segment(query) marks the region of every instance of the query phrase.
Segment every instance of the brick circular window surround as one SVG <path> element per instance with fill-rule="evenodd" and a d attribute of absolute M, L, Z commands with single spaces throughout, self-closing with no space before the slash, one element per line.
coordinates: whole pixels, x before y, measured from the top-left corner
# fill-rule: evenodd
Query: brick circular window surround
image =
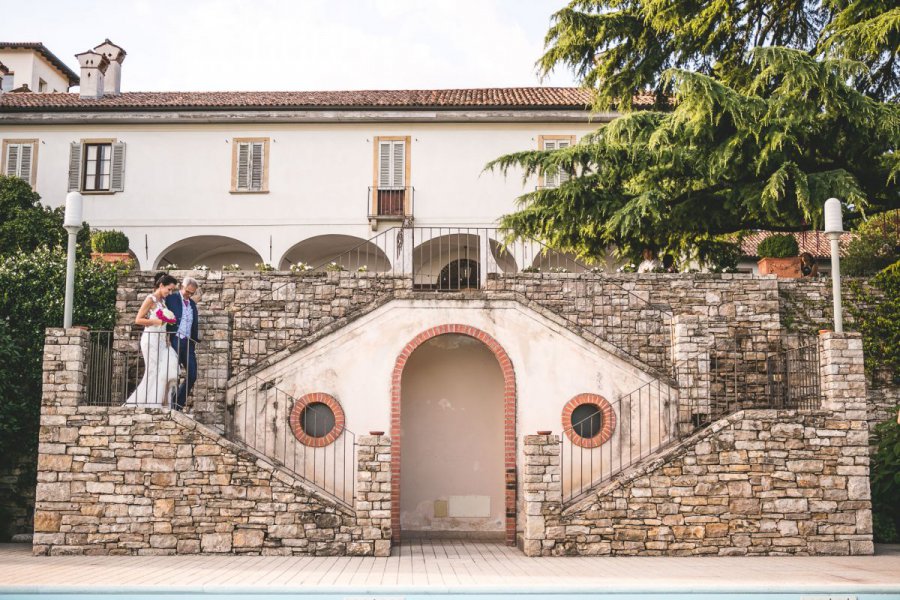
<path fill-rule="evenodd" d="M 616 425 L 616 415 L 610 403 L 600 395 L 588 393 L 582 393 L 571 399 L 564 407 L 562 413 L 562 429 L 573 444 L 585 448 L 596 448 L 608 441 L 614 433 Z M 575 429 L 572 416 L 576 409 L 586 404 L 596 408 L 600 416 L 600 424 L 595 434 L 590 437 L 582 437 Z"/>
<path fill-rule="evenodd" d="M 303 445 L 311 447 L 322 447 L 332 444 L 342 434 L 345 424 L 345 414 L 339 402 L 331 395 L 319 392 L 307 394 L 296 400 L 291 410 L 289 421 L 290 427 L 294 435 Z M 316 437 L 308 434 L 304 429 L 301 420 L 307 407 L 318 403 L 323 404 L 330 409 L 334 416 L 334 425 L 326 434 Z"/>
<path fill-rule="evenodd" d="M 391 390 L 391 469 L 392 473 L 391 504 L 392 538 L 396 542 L 400 542 L 400 482 L 401 432 L 401 387 L 403 371 L 410 356 L 421 344 L 434 337 L 446 334 L 458 334 L 465 335 L 480 341 L 492 352 L 497 360 L 504 379 L 504 439 L 505 489 L 506 541 L 508 545 L 515 545 L 516 539 L 516 384 L 512 362 L 503 347 L 491 336 L 482 330 L 462 324 L 446 324 L 423 331 L 408 343 L 397 357 L 392 375 Z"/>

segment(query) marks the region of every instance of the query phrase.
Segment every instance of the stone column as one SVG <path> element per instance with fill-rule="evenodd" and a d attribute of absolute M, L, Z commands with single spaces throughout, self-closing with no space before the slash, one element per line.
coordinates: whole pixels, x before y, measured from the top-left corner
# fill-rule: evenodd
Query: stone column
<path fill-rule="evenodd" d="M 673 317 L 673 352 L 674 374 L 679 387 L 678 425 L 689 432 L 694 424 L 705 422 L 711 413 L 710 398 L 710 360 L 709 349 L 712 344 L 712 338 L 708 331 L 706 319 L 700 315 L 688 314 L 680 314 Z"/>
<path fill-rule="evenodd" d="M 542 435 L 526 435 L 524 439 L 525 471 L 523 482 L 524 502 L 524 523 L 523 552 L 528 556 L 550 555 L 557 542 L 563 538 L 563 529 L 559 524 L 562 505 L 562 492 L 560 458 L 560 438 L 556 435 Z"/>
<path fill-rule="evenodd" d="M 50 328 L 46 330 L 43 360 L 43 381 L 39 441 L 38 472 L 35 501 L 35 528 L 32 551 L 36 554 L 46 554 L 52 546 L 66 545 L 65 534 L 60 532 L 62 512 L 70 508 L 71 489 L 72 481 L 59 478 L 59 472 L 70 472 L 73 457 L 66 452 L 68 443 L 79 437 L 79 426 L 69 426 L 68 417 L 75 414 L 78 406 L 85 398 L 89 334 L 88 330 L 77 328 Z"/>
<path fill-rule="evenodd" d="M 870 555 L 874 553 L 873 543 L 869 461 L 866 382 L 864 368 L 864 360 L 861 334 L 854 332 L 841 333 L 829 332 L 820 335 L 820 385 L 823 409 L 832 414 L 832 419 L 826 422 L 830 431 L 824 432 L 831 446 L 840 446 L 840 456 L 836 476 L 846 479 L 846 500 L 838 501 L 837 512 L 856 511 L 855 532 L 836 535 L 834 547 L 823 548 L 823 553 L 846 553 L 857 555 Z"/>
<path fill-rule="evenodd" d="M 391 444 L 390 437 L 383 435 L 360 436 L 357 441 L 357 470 L 355 508 L 357 519 L 358 533 L 354 535 L 354 542 L 349 545 L 348 554 L 385 557 L 390 555 L 392 531 L 391 526 Z"/>

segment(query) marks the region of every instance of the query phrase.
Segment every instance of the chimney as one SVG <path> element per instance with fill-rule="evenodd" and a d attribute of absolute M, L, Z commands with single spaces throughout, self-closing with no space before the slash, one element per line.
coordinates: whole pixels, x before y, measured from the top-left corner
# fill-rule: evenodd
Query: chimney
<path fill-rule="evenodd" d="M 105 74 L 103 89 L 104 95 L 117 95 L 121 94 L 121 65 L 126 55 L 125 50 L 112 42 L 107 38 L 103 43 L 93 48 L 93 51 L 102 54 L 109 62 L 109 66 Z"/>
<path fill-rule="evenodd" d="M 86 98 L 97 99 L 102 98 L 104 91 L 104 84 L 105 74 L 109 65 L 109 60 L 103 55 L 93 51 L 89 51 L 76 55 L 81 67 L 80 94 L 80 98 Z"/>

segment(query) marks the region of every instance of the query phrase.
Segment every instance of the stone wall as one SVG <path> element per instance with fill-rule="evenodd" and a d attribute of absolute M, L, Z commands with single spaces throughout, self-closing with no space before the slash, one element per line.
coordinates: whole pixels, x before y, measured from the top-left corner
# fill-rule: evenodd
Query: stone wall
<path fill-rule="evenodd" d="M 229 553 L 283 555 L 388 555 L 390 547 L 390 439 L 384 436 L 363 436 L 358 439 L 357 488 L 352 506 L 346 506 L 313 489 L 284 470 L 182 414 L 159 409 L 93 407 L 80 405 L 85 393 L 85 357 L 88 346 L 88 333 L 80 330 L 48 329 L 44 357 L 44 378 L 36 498 L 34 554 L 162 554 Z"/>
<path fill-rule="evenodd" d="M 828 323 L 830 316 L 830 279 L 787 280 L 739 274 L 535 274 L 489 275 L 484 290 L 440 295 L 444 297 L 522 299 L 561 316 L 571 329 L 583 329 L 663 373 L 671 373 L 674 317 L 681 314 L 701 316 L 712 340 L 709 355 L 723 370 L 738 362 L 745 366 L 732 394 L 757 395 L 765 382 L 765 355 L 785 347 L 796 347 Z M 396 297 L 414 297 L 411 279 L 350 272 L 297 275 L 289 273 L 226 273 L 190 272 L 200 283 L 200 327 L 202 343 L 197 347 L 200 376 L 192 401 L 195 419 L 222 430 L 226 417 L 222 391 L 233 375 L 283 356 L 304 343 L 335 330 Z M 117 346 L 136 354 L 140 331 L 133 326 L 133 317 L 150 287 L 154 273 L 138 272 L 120 278 L 117 307 L 121 318 L 116 330 Z M 871 416 L 886 414 L 896 393 L 873 394 L 884 400 Z"/>
<path fill-rule="evenodd" d="M 558 436 L 546 435 L 525 436 L 525 493 L 526 510 L 523 546 L 528 555 L 684 555 L 873 554 L 869 481 L 868 434 L 861 338 L 855 334 L 831 334 L 821 336 L 822 410 L 810 411 L 749 410 L 737 413 L 719 421 L 569 506 L 562 505 Z"/>

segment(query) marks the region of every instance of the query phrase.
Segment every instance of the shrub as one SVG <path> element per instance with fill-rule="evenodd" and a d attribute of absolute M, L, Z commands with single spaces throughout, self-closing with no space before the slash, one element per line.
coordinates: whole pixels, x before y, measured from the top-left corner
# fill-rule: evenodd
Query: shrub
<path fill-rule="evenodd" d="M 794 236 L 789 234 L 777 234 L 771 235 L 762 241 L 758 246 L 758 255 L 762 258 L 786 258 L 799 256 L 799 248 L 796 240 Z"/>
<path fill-rule="evenodd" d="M 850 276 L 869 276 L 879 272 L 900 259 L 900 210 L 894 210 L 875 216 L 864 222 L 856 229 L 857 236 L 851 241 L 842 260 L 841 268 L 844 273 Z"/>
<path fill-rule="evenodd" d="M 17 177 L 0 175 L 0 256 L 20 251 L 31 251 L 41 246 L 66 246 L 68 235 L 63 226 L 64 207 L 50 208 L 41 204 L 39 195 L 33 191 L 28 183 Z M 79 252 L 90 253 L 90 231 L 86 223 L 77 236 Z"/>
<path fill-rule="evenodd" d="M 129 239 L 123 232 L 115 230 L 109 230 L 107 231 L 93 231 L 91 234 L 91 246 L 93 251 L 99 253 L 125 253 L 129 252 Z"/>
<path fill-rule="evenodd" d="M 42 384 L 42 360 L 45 328 L 61 326 L 63 321 L 66 254 L 64 249 L 42 247 L 30 252 L 18 252 L 0 258 L 0 390 L 0 474 L 7 475 L 23 469 L 19 492 L 14 501 L 26 503 L 32 495 L 37 447 Z M 116 319 L 117 268 L 82 256 L 78 261 L 76 271 L 73 323 L 96 329 L 112 329 Z"/>
<path fill-rule="evenodd" d="M 900 425 L 892 419 L 875 427 L 875 438 L 877 449 L 872 459 L 871 484 L 873 515 L 876 525 L 875 530 L 876 542 L 892 543 L 898 541 L 897 532 L 900 528 L 900 469 Z"/>

